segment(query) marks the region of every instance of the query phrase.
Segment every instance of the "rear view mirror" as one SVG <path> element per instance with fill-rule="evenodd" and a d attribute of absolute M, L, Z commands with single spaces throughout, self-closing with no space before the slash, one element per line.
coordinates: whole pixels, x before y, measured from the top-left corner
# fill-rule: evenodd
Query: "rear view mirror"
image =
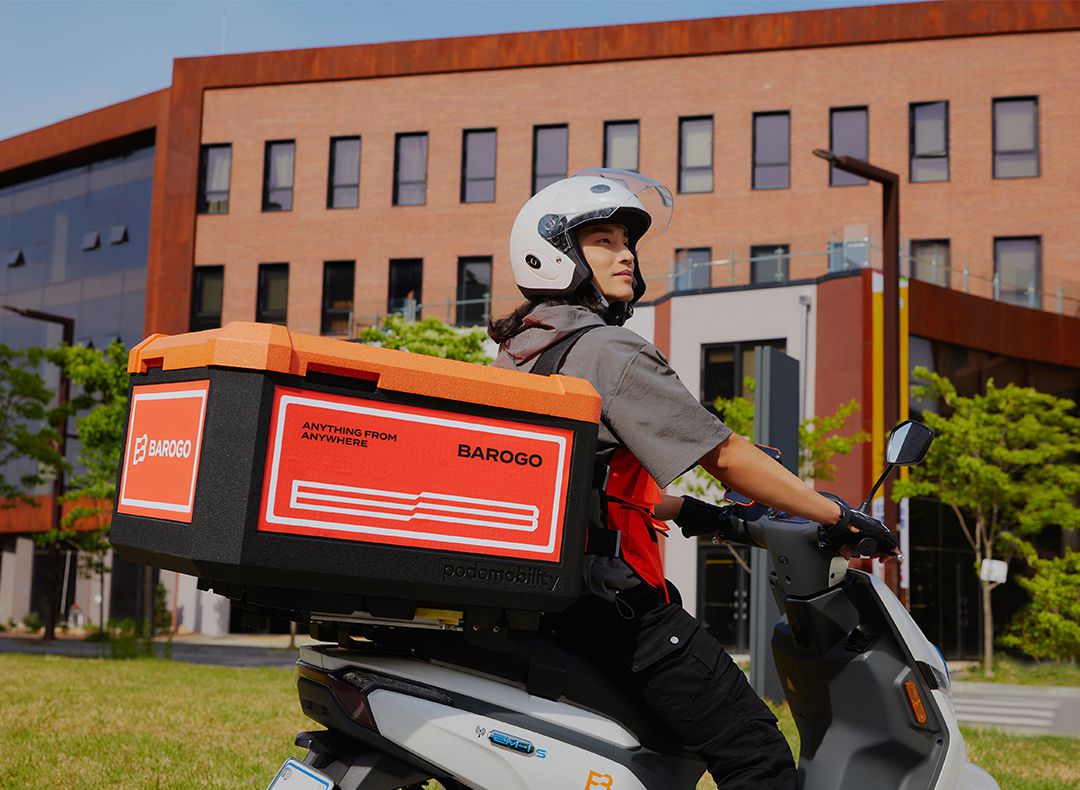
<path fill-rule="evenodd" d="M 926 426 L 913 420 L 906 420 L 895 427 L 889 437 L 886 450 L 886 461 L 890 464 L 900 466 L 906 466 L 918 464 L 923 460 L 932 442 L 934 435 L 933 431 Z"/>

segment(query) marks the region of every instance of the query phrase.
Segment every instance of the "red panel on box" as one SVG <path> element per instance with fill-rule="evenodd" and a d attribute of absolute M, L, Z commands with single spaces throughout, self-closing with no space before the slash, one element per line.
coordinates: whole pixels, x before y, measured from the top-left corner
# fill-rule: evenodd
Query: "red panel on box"
<path fill-rule="evenodd" d="M 275 389 L 258 530 L 552 562 L 559 560 L 573 435 L 567 430 L 282 387 Z"/>
<path fill-rule="evenodd" d="M 119 501 L 117 507 L 118 512 L 190 523 L 191 519 L 206 409 L 209 382 L 204 380 L 184 383 L 135 386 L 132 393 Z"/>

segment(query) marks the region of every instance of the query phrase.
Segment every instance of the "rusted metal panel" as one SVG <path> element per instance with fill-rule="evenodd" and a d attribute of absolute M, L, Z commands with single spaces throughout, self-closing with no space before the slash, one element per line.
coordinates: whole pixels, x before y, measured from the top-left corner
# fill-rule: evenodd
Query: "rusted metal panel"
<path fill-rule="evenodd" d="M 1080 318 L 998 302 L 916 280 L 909 282 L 910 295 L 909 332 L 913 335 L 1005 356 L 1080 369 Z"/>

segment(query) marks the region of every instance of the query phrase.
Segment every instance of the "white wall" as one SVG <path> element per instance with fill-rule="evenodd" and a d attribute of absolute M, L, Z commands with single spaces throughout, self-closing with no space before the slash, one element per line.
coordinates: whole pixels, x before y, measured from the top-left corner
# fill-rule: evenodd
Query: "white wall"
<path fill-rule="evenodd" d="M 786 340 L 786 353 L 803 363 L 800 370 L 804 384 L 800 419 L 814 411 L 814 370 L 816 347 L 815 286 L 811 284 L 692 295 L 673 296 L 671 308 L 671 344 L 669 361 L 691 393 L 700 397 L 701 360 L 702 346 L 710 344 L 782 339 Z M 687 610 L 696 614 L 697 600 L 698 550 L 696 541 L 686 540 L 675 529 L 665 545 L 665 563 L 667 576 L 681 590 Z M 800 304 L 800 296 L 809 301 L 808 307 Z M 673 486 L 668 493 L 681 493 Z"/>
<path fill-rule="evenodd" d="M 160 583 L 166 588 L 166 601 L 170 611 L 174 611 L 178 632 L 196 632 L 212 636 L 226 635 L 229 631 L 229 619 L 230 607 L 228 599 L 214 593 L 197 590 L 197 578 L 188 575 L 162 570 L 160 576 Z"/>

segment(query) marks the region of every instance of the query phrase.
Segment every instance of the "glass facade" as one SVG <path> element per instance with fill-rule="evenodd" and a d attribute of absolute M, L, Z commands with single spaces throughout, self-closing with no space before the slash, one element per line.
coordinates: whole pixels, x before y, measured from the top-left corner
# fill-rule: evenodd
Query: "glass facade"
<path fill-rule="evenodd" d="M 753 245 L 750 250 L 751 266 L 751 281 L 756 284 L 761 284 L 783 282 L 789 280 L 789 244 L 773 244 L 769 245 Z"/>
<path fill-rule="evenodd" d="M 674 291 L 682 291 L 709 288 L 711 284 L 711 267 L 707 265 L 712 259 L 712 251 L 710 247 L 701 248 L 683 248 L 677 249 L 675 255 L 672 287 Z"/>
<path fill-rule="evenodd" d="M 993 106 L 993 147 L 994 153 L 993 172 L 994 178 L 1011 178 L 1034 177 L 1039 175 L 1039 149 L 1038 100 L 1033 98 L 994 99 Z"/>
<path fill-rule="evenodd" d="M 495 200 L 496 173 L 496 152 L 497 132 L 493 129 L 486 130 L 464 130 L 463 135 L 461 191 L 460 201 L 464 203 L 481 202 L 491 202 Z"/>
<path fill-rule="evenodd" d="M 295 166 L 295 141 L 275 141 L 267 142 L 265 148 L 262 210 L 266 212 L 275 211 L 292 211 L 294 170 Z"/>
<path fill-rule="evenodd" d="M 566 177 L 568 162 L 568 128 L 565 124 L 555 126 L 540 126 L 534 127 L 532 190 L 534 194 L 552 183 Z"/>
<path fill-rule="evenodd" d="M 1014 238 L 998 238 L 994 239 L 995 285 L 995 299 L 1023 306 L 1036 308 L 1041 306 L 1041 237 L 1016 237 Z"/>
<path fill-rule="evenodd" d="M 422 259 L 396 259 L 390 261 L 389 267 L 387 312 L 391 314 L 401 314 L 408 319 L 419 319 L 422 300 L 422 279 L 423 263 Z"/>
<path fill-rule="evenodd" d="M 224 278 L 224 266 L 198 266 L 193 269 L 193 280 L 191 313 L 189 323 L 190 331 L 199 331 L 221 327 Z"/>
<path fill-rule="evenodd" d="M 830 151 L 835 154 L 852 156 L 865 161 L 868 159 L 868 109 L 863 107 L 831 109 L 830 113 Z M 839 169 L 830 164 L 830 186 L 864 185 L 868 183 L 866 179 Z"/>
<path fill-rule="evenodd" d="M 604 167 L 637 172 L 639 168 L 639 121 L 621 121 L 619 122 L 606 122 L 604 128 L 604 150 L 603 155 Z"/>
<path fill-rule="evenodd" d="M 345 261 L 325 261 L 324 268 L 322 306 L 320 329 L 322 334 L 350 334 L 353 314 L 355 271 L 355 262 L 351 260 Z"/>
<path fill-rule="evenodd" d="M 678 193 L 707 193 L 713 191 L 713 118 L 709 116 L 696 118 L 679 118 L 679 162 Z"/>
<path fill-rule="evenodd" d="M 30 308 L 75 319 L 75 340 L 102 347 L 116 337 L 130 346 L 143 338 L 154 148 L 149 146 L 118 156 L 0 189 L 0 251 L 8 261 L 22 259 L 22 264 L 0 267 L 0 298 L 4 304 Z M 61 341 L 62 326 L 31 319 L 0 311 L 0 341 L 14 348 L 55 345 Z M 84 243 L 89 236 L 94 243 Z"/>
<path fill-rule="evenodd" d="M 492 257 L 461 257 L 458 261 L 457 301 L 456 324 L 460 326 L 486 326 L 490 313 L 490 306 L 492 275 Z"/>
<path fill-rule="evenodd" d="M 424 133 L 398 134 L 395 141 L 394 185 L 392 199 L 393 205 L 422 205 L 426 203 L 426 188 L 428 145 L 428 134 Z"/>
<path fill-rule="evenodd" d="M 910 276 L 914 279 L 949 288 L 950 282 L 950 241 L 946 239 L 934 239 L 932 240 L 911 240 L 910 245 Z"/>
<path fill-rule="evenodd" d="M 790 187 L 790 114 L 786 112 L 775 112 L 771 113 L 756 113 L 753 117 L 753 172 L 752 177 L 753 189 L 785 189 Z"/>
<path fill-rule="evenodd" d="M 910 108 L 910 162 L 909 179 L 913 182 L 949 181 L 949 154 L 948 101 L 912 104 Z"/>
<path fill-rule="evenodd" d="M 353 137 L 336 137 L 331 139 L 327 201 L 327 208 L 358 208 L 361 141 L 360 137 Z"/>

